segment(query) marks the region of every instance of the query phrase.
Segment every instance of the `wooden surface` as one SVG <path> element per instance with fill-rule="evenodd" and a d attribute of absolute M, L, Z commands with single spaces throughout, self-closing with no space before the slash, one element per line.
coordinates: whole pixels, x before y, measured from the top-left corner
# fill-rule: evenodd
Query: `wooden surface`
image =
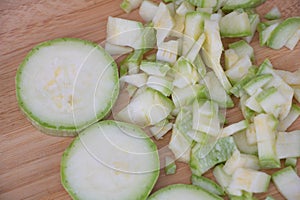
<path fill-rule="evenodd" d="M 14 79 L 17 68 L 28 51 L 40 42 L 60 37 L 76 37 L 93 41 L 99 43 L 105 39 L 107 17 L 111 15 L 131 19 L 139 19 L 136 11 L 131 14 L 126 14 L 119 8 L 120 0 L 58 0 L 54 1 L 42 0 L 0 0 L 0 110 L 0 200 L 32 199 L 70 199 L 60 184 L 59 166 L 62 153 L 72 140 L 72 138 L 63 138 L 47 136 L 36 130 L 25 118 L 18 108 L 15 95 L 15 84 Z M 276 68 L 293 71 L 300 67 L 300 42 L 293 52 L 284 48 L 278 51 L 259 46 L 257 33 L 252 43 L 258 64 L 268 57 Z M 258 12 L 263 15 L 276 4 L 285 18 L 292 16 L 300 16 L 300 0 L 283 1 L 279 0 L 274 1 L 270 0 L 258 8 Z M 172 183 L 189 183 L 190 173 L 187 165 L 178 162 L 177 174 L 165 177 L 163 170 L 154 190 Z M 236 108 L 228 111 L 228 122 L 238 121 L 241 117 L 240 111 Z M 269 193 L 277 199 L 283 199 L 272 184 L 268 192 L 256 196 L 262 199 Z M 289 130 L 300 129 L 300 120 L 298 119 Z M 170 133 L 166 138 L 158 143 L 159 147 L 166 146 Z M 299 160 L 298 162 L 298 172 L 300 171 Z M 206 176 L 211 177 L 211 171 Z M 266 171 L 270 173 L 274 171 Z"/>

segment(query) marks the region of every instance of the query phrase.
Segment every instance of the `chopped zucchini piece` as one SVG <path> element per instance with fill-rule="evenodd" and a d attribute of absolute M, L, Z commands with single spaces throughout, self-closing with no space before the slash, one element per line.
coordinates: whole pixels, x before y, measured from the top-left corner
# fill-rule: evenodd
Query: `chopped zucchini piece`
<path fill-rule="evenodd" d="M 123 0 L 120 6 L 122 10 L 123 10 L 127 13 L 129 13 L 133 10 L 139 7 L 143 0 Z"/>
<path fill-rule="evenodd" d="M 137 87 L 141 87 L 145 86 L 147 81 L 148 77 L 145 73 L 140 73 L 138 74 L 134 74 L 122 76 L 120 79 L 120 82 L 125 82 L 132 85 Z"/>
<path fill-rule="evenodd" d="M 175 74 L 173 84 L 174 86 L 179 88 L 183 88 L 189 85 L 195 85 L 199 80 L 199 75 L 197 70 L 192 63 L 185 58 L 184 57 L 180 57 L 176 62 L 172 69 Z"/>
<path fill-rule="evenodd" d="M 229 48 L 234 50 L 236 54 L 240 57 L 242 57 L 246 55 L 248 55 L 250 57 L 251 61 L 252 61 L 256 60 L 254 58 L 254 51 L 252 47 L 253 46 L 251 46 L 246 42 L 243 40 L 242 40 L 229 44 Z"/>
<path fill-rule="evenodd" d="M 214 72 L 211 71 L 206 74 L 202 81 L 205 85 L 207 88 L 208 94 L 208 98 L 216 102 L 222 108 L 230 108 L 234 106 L 234 104 L 231 98 L 226 92 L 219 81 Z"/>
<path fill-rule="evenodd" d="M 254 8 L 265 2 L 267 0 L 227 0 L 224 5 L 222 9 L 222 10 L 227 12 L 230 11 L 241 8 Z"/>
<path fill-rule="evenodd" d="M 206 98 L 207 96 L 207 90 L 205 86 L 203 85 L 195 84 L 197 85 L 188 85 L 187 87 L 183 88 L 174 88 L 172 95 L 172 99 L 174 103 L 176 108 L 179 108 L 184 106 L 189 105 L 193 103 L 195 99 L 200 98 Z"/>
<path fill-rule="evenodd" d="M 168 146 L 170 150 L 174 153 L 176 160 L 187 163 L 189 163 L 190 159 L 190 155 L 192 142 L 185 137 L 175 126 L 174 128 L 173 126 L 171 139 Z"/>
<path fill-rule="evenodd" d="M 273 20 L 278 19 L 281 17 L 281 14 L 277 6 L 275 6 L 266 14 L 265 14 L 264 18 L 269 20 Z"/>
<path fill-rule="evenodd" d="M 175 162 L 170 156 L 166 156 L 165 159 L 165 173 L 166 175 L 175 174 L 176 172 L 176 166 Z"/>
<path fill-rule="evenodd" d="M 154 16 L 152 21 L 155 29 L 156 29 L 156 33 L 157 43 L 158 45 L 164 41 L 164 40 L 170 33 L 175 24 L 174 20 L 169 9 L 165 3 L 161 2 L 156 12 L 155 16 Z"/>
<path fill-rule="evenodd" d="M 286 131 L 291 124 L 299 117 L 300 113 L 300 107 L 298 105 L 294 104 L 293 104 L 289 113 L 287 116 L 287 117 L 280 121 L 277 129 L 279 130 L 277 131 Z"/>
<path fill-rule="evenodd" d="M 249 36 L 244 37 L 243 39 L 249 43 L 251 42 L 253 38 L 256 31 L 257 27 L 260 22 L 260 19 L 258 14 L 254 13 L 255 14 L 248 14 L 248 15 L 250 22 L 251 35 Z"/>
<path fill-rule="evenodd" d="M 219 137 L 225 137 L 230 136 L 236 133 L 246 129 L 248 128 L 248 124 L 247 120 L 242 120 L 242 121 L 235 123 L 232 124 L 222 129 Z"/>
<path fill-rule="evenodd" d="M 226 162 L 223 168 L 223 169 L 228 175 L 232 175 L 238 168 L 247 168 L 255 170 L 257 170 L 260 168 L 259 163 L 257 156 L 245 154 L 241 154 L 237 149 L 232 155 Z"/>
<path fill-rule="evenodd" d="M 221 185 L 223 189 L 226 189 L 229 185 L 231 181 L 231 176 L 226 173 L 223 168 L 224 165 L 222 164 L 218 165 L 213 169 L 213 174 L 216 179 L 217 182 Z"/>
<path fill-rule="evenodd" d="M 207 20 L 205 20 L 204 31 L 206 37 L 201 54 L 202 57 L 205 64 L 214 71 L 217 77 L 222 85 L 226 91 L 227 93 L 232 88 L 231 84 L 227 78 L 225 73 L 220 63 L 221 56 L 223 49 L 223 47 L 219 31 L 219 25 L 217 21 Z"/>
<path fill-rule="evenodd" d="M 290 158 L 286 158 L 285 163 L 285 167 L 291 166 L 291 167 L 295 168 L 297 165 L 297 158 L 293 157 L 293 159 L 291 156 Z"/>
<path fill-rule="evenodd" d="M 210 179 L 206 178 L 202 176 L 200 176 L 192 175 L 191 180 L 193 185 L 199 186 L 200 187 L 205 190 L 217 195 L 225 195 L 224 190 L 222 187 Z"/>
<path fill-rule="evenodd" d="M 193 104 L 193 129 L 198 131 L 203 132 L 215 137 L 220 133 L 220 122 L 218 112 L 219 111 L 218 106 L 215 102 L 207 100 L 201 101 L 195 100 Z"/>
<path fill-rule="evenodd" d="M 283 158 L 296 157 L 300 157 L 300 131 L 298 130 L 290 132 L 280 132 L 277 134 L 276 145 L 276 151 L 277 155 L 280 159 Z"/>
<path fill-rule="evenodd" d="M 106 40 L 111 44 L 122 46 L 128 46 L 133 48 L 137 47 L 135 45 L 137 40 L 139 40 L 144 28 L 142 23 L 136 21 L 124 19 L 114 17 L 110 17 L 108 18 L 107 27 L 107 33 Z"/>
<path fill-rule="evenodd" d="M 300 28 L 300 17 L 292 17 L 287 19 L 278 25 L 272 32 L 267 42 L 267 46 L 274 49 L 279 49 L 284 46 L 287 42 Z"/>
<path fill-rule="evenodd" d="M 123 55 L 129 53 L 134 49 L 131 48 L 126 46 L 122 46 L 111 44 L 108 42 L 106 42 L 105 45 L 105 49 L 109 54 L 113 56 L 114 55 Z"/>
<path fill-rule="evenodd" d="M 285 168 L 280 170 L 272 174 L 272 179 L 275 185 L 281 194 L 287 199 L 296 200 L 296 199 L 300 199 L 300 178 L 292 168 L 293 167 L 287 167 Z"/>
<path fill-rule="evenodd" d="M 173 102 L 169 99 L 159 92 L 150 88 L 147 88 L 136 94 L 134 98 L 130 101 L 128 105 L 119 112 L 115 117 L 116 120 L 125 121 L 123 122 L 133 123 L 143 127 L 146 126 L 153 125 L 159 122 L 164 119 L 170 114 L 173 109 Z"/>
<path fill-rule="evenodd" d="M 169 79 L 169 77 L 150 76 L 149 76 L 147 82 L 146 80 L 146 85 L 150 88 L 154 89 L 160 92 L 164 95 L 166 96 L 170 96 L 172 92 L 173 88 L 172 80 Z"/>
<path fill-rule="evenodd" d="M 220 33 L 222 37 L 242 37 L 249 36 L 252 34 L 250 25 L 250 21 L 246 12 L 242 12 L 234 11 L 230 13 L 221 18 L 220 23 Z"/>
<path fill-rule="evenodd" d="M 256 133 L 258 150 L 259 162 L 261 167 L 264 168 L 280 168 L 280 161 L 277 155 L 276 150 L 276 136 L 275 132 L 277 127 L 278 122 L 275 118 L 274 116 L 266 114 L 260 114 L 254 117 L 254 124 Z"/>
<path fill-rule="evenodd" d="M 149 0 L 144 0 L 144 2 L 143 0 L 139 9 L 139 14 L 142 18 L 144 21 L 148 22 L 152 21 L 155 15 L 158 8 L 158 5 L 155 3 Z"/>
<path fill-rule="evenodd" d="M 239 81 L 247 74 L 250 67 L 252 67 L 252 64 L 250 59 L 248 55 L 244 55 L 246 56 L 241 57 L 232 67 L 225 72 L 225 73 L 229 79 L 230 79 L 232 83 L 235 83 Z"/>
<path fill-rule="evenodd" d="M 250 95 L 254 95 L 258 89 L 263 87 L 265 85 L 273 78 L 272 74 L 262 74 L 264 75 L 259 75 L 255 77 L 251 78 L 253 79 L 249 81 L 249 82 L 244 85 L 243 89 Z"/>
<path fill-rule="evenodd" d="M 238 168 L 233 174 L 231 184 L 230 182 L 229 188 L 234 189 L 247 191 L 248 192 L 252 192 L 257 193 L 266 192 L 268 189 L 271 178 L 271 176 L 263 172 L 258 171 L 250 169 L 242 168 Z"/>
<path fill-rule="evenodd" d="M 157 53 L 156 58 L 158 61 L 169 62 L 167 63 L 173 64 L 176 62 L 178 54 L 178 40 L 170 40 L 167 42 L 162 42 L 158 44 L 158 49 Z"/>
<path fill-rule="evenodd" d="M 170 69 L 170 68 L 169 64 L 161 62 L 155 61 L 157 62 L 149 61 L 142 61 L 140 65 L 140 70 L 141 70 L 148 74 L 148 75 L 152 75 L 156 76 L 165 77 Z"/>
<path fill-rule="evenodd" d="M 246 154 L 257 155 L 258 149 L 257 144 L 252 145 L 248 144 L 245 131 L 241 131 L 241 132 L 234 134 L 233 137 L 239 151 Z"/>
<path fill-rule="evenodd" d="M 200 176 L 214 166 L 229 159 L 229 158 L 236 149 L 236 146 L 234 141 L 232 137 L 227 137 L 218 139 L 216 143 L 207 143 L 202 146 L 202 148 L 197 148 L 193 147 L 191 155 L 190 167 L 192 171 L 193 174 Z M 205 149 L 209 149 L 208 151 Z"/>
<path fill-rule="evenodd" d="M 234 49 L 228 49 L 226 50 L 225 51 L 225 69 L 228 70 L 239 60 L 239 56 Z"/>
<path fill-rule="evenodd" d="M 153 136 L 154 136 L 156 140 L 163 139 L 163 136 L 169 132 L 173 127 L 173 124 L 171 123 L 165 123 L 167 124 L 159 125 L 157 124 L 151 127 L 150 126 L 150 131 Z"/>

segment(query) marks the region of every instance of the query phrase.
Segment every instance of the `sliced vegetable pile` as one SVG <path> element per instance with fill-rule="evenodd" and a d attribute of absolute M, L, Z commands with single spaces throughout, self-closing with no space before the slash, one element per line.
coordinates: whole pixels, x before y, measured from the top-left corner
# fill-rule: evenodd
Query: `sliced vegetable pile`
<path fill-rule="evenodd" d="M 300 131 L 285 132 L 288 128 L 299 116 L 300 107 L 291 100 L 299 98 L 296 89 L 300 79 L 297 72 L 288 72 L 274 69 L 268 58 L 259 66 L 254 65 L 255 58 L 253 49 L 249 44 L 258 28 L 261 44 L 276 49 L 285 47 L 293 49 L 299 40 L 300 17 L 293 17 L 282 21 L 279 9 L 275 7 L 264 17 L 270 21 L 261 22 L 254 8 L 265 1 L 176 1 L 155 3 L 151 1 L 124 1 L 120 6 L 127 12 L 139 7 L 139 15 L 147 22 L 143 27 L 140 22 L 129 20 L 110 17 L 107 26 L 107 37 L 106 50 L 114 55 L 128 53 L 128 49 L 121 49 L 130 47 L 132 51 L 121 63 L 121 76 L 120 80 L 122 87 L 130 96 L 129 104 L 114 114 L 114 119 L 147 127 L 156 139 L 162 139 L 165 134 L 172 130 L 172 135 L 168 146 L 174 154 L 176 160 L 189 163 L 192 173 L 192 183 L 216 195 L 229 195 L 230 199 L 252 199 L 252 193 L 267 192 L 272 177 L 259 169 L 280 168 L 280 159 L 286 159 L 295 168 L 296 158 L 300 156 Z M 228 126 L 225 119 L 226 109 L 234 106 L 231 95 L 240 99 L 240 106 L 244 119 Z M 179 197 L 181 188 L 174 185 L 154 194 L 155 199 L 171 198 L 172 194 Z M 241 37 L 245 39 L 230 44 L 225 51 L 225 67 L 221 67 L 221 56 L 223 52 L 222 37 Z M 176 164 L 167 156 L 165 174 L 175 173 Z M 286 187 L 282 190 L 280 184 L 276 184 L 281 194 L 292 193 L 299 196 L 300 191 Z M 218 184 L 202 176 L 207 171 L 215 167 L 213 171 Z M 119 41 L 124 32 L 132 37 Z M 296 185 L 300 187 L 299 176 Z M 145 29 L 149 35 L 145 38 Z"/>
<path fill-rule="evenodd" d="M 120 7 L 127 13 L 139 7 L 139 14 L 146 23 L 113 17 L 108 17 L 105 50 L 113 56 L 126 55 L 120 64 L 119 79 L 115 62 L 102 48 L 92 43 L 76 39 L 59 39 L 43 43 L 32 50 L 19 68 L 16 79 L 18 103 L 31 122 L 44 132 L 59 136 L 72 135 L 81 132 L 64 153 L 61 164 L 62 183 L 73 199 L 222 199 L 226 194 L 231 199 L 255 199 L 252 194 L 267 192 L 271 179 L 282 195 L 288 199 L 300 199 L 300 179 L 296 171 L 297 159 L 300 155 L 300 130 L 287 131 L 290 126 L 300 115 L 300 71 L 291 72 L 274 69 L 272 63 L 267 59 L 256 67 L 254 51 L 250 44 L 257 29 L 259 33 L 260 45 L 276 49 L 284 47 L 294 49 L 300 38 L 300 17 L 292 17 L 282 21 L 280 11 L 276 6 L 265 15 L 266 21 L 261 22 L 254 8 L 262 4 L 265 0 L 173 0 L 168 0 L 158 3 L 147 0 L 124 0 Z M 175 156 L 165 156 L 165 174 L 176 174 L 176 165 L 175 160 L 188 163 L 192 172 L 191 185 L 179 184 L 167 186 L 149 196 L 158 176 L 160 164 L 156 146 L 142 129 L 149 130 L 156 140 L 163 139 L 164 135 L 173 131 L 168 146 Z M 115 121 L 95 122 L 104 118 L 115 103 L 119 90 L 119 80 L 122 91 L 126 91 L 130 98 L 129 103 L 118 110 L 113 110 L 112 114 Z M 226 109 L 235 107 L 232 95 L 239 99 L 239 103 L 244 119 L 229 126 L 226 122 Z M 228 49 L 224 51 L 222 39 L 226 37 L 244 39 L 230 44 Z M 259 170 L 281 167 L 280 159 L 285 159 L 285 167 L 272 175 Z M 203 176 L 211 168 L 217 183 Z M 220 64 L 223 50 L 225 65 Z"/>

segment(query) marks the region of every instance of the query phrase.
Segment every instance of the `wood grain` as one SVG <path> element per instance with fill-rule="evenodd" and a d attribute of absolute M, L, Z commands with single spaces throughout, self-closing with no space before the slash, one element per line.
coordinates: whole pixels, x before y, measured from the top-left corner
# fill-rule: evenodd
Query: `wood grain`
<path fill-rule="evenodd" d="M 0 200 L 27 199 L 71 199 L 60 184 L 59 166 L 62 153 L 72 140 L 72 138 L 65 138 L 53 137 L 42 134 L 33 127 L 25 118 L 18 108 L 15 95 L 15 74 L 18 67 L 27 52 L 37 44 L 43 41 L 61 37 L 76 37 L 100 43 L 105 39 L 107 16 L 115 16 L 140 20 L 136 11 L 130 14 L 126 14 L 118 7 L 121 1 L 107 0 L 55 0 L 51 1 L 45 0 L 25 0 L 21 1 L 3 0 L 0 3 L 0 87 L 0 187 Z M 259 46 L 257 33 L 252 44 L 255 50 L 257 65 L 268 57 L 276 68 L 294 71 L 300 67 L 300 42 L 293 51 L 285 49 L 275 50 Z M 276 4 L 285 18 L 292 16 L 300 16 L 300 0 L 283 1 L 279 0 L 270 0 L 257 9 L 262 16 Z M 176 175 L 165 176 L 163 170 L 154 190 L 172 183 L 190 183 L 190 171 L 187 165 L 182 163 L 178 163 L 178 169 Z M 229 122 L 237 121 L 242 118 L 238 107 L 227 111 L 227 117 Z M 267 193 L 257 195 L 258 199 L 263 199 L 269 194 L 278 199 L 284 199 L 272 184 Z M 163 141 L 156 142 L 160 148 L 166 145 L 170 137 L 169 133 Z M 300 120 L 298 119 L 289 130 L 300 129 Z M 204 175 L 212 178 L 211 171 Z M 300 162 L 298 162 L 298 171 L 300 171 Z M 226 40 L 224 46 L 230 41 Z M 275 172 L 271 169 L 268 173 Z"/>

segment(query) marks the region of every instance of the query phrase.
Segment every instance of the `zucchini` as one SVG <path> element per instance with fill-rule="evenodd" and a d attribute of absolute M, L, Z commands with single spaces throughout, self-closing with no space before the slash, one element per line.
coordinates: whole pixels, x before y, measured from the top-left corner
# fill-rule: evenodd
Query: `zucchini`
<path fill-rule="evenodd" d="M 272 174 L 272 180 L 279 191 L 283 196 L 287 199 L 293 200 L 300 199 L 300 178 L 292 168 L 293 167 L 287 167 L 285 168 L 280 170 Z"/>
<path fill-rule="evenodd" d="M 122 46 L 111 44 L 107 42 L 105 44 L 105 49 L 109 54 L 113 56 L 116 55 L 123 55 L 129 53 L 134 49 L 131 48 L 126 46 Z"/>
<path fill-rule="evenodd" d="M 264 18 L 269 20 L 273 20 L 281 18 L 281 14 L 277 6 L 274 6 L 269 12 L 265 14 Z"/>
<path fill-rule="evenodd" d="M 122 46 L 128 46 L 133 48 L 137 47 L 135 45 L 137 40 L 139 40 L 144 28 L 142 23 L 136 21 L 119 18 L 113 17 L 109 16 L 111 17 L 108 17 L 107 26 L 107 33 L 106 40 L 111 44 Z"/>
<path fill-rule="evenodd" d="M 190 161 L 190 154 L 191 150 L 192 140 L 190 140 L 180 131 L 175 127 L 173 127 L 172 131 L 172 135 L 170 141 L 168 145 L 169 149 L 172 151 L 175 156 L 176 160 L 187 163 Z"/>
<path fill-rule="evenodd" d="M 159 125 L 157 124 L 149 128 L 151 133 L 155 138 L 156 140 L 163 139 L 163 136 L 169 132 L 173 127 L 173 124 L 171 123 L 167 123 L 165 124 Z"/>
<path fill-rule="evenodd" d="M 219 81 L 214 72 L 210 71 L 212 72 L 207 72 L 202 81 L 205 86 L 206 86 L 208 93 L 208 98 L 212 100 L 217 103 L 222 108 L 230 108 L 234 106 L 234 104 L 231 98 L 226 92 Z"/>
<path fill-rule="evenodd" d="M 205 190 L 209 191 L 211 193 L 218 195 L 225 195 L 224 190 L 222 187 L 210 179 L 206 178 L 202 176 L 200 176 L 192 175 L 191 180 L 192 184 L 200 187 Z"/>
<path fill-rule="evenodd" d="M 158 50 L 156 56 L 156 60 L 159 61 L 165 62 L 169 63 L 173 65 L 176 62 L 178 54 L 178 44 L 179 46 L 178 40 L 170 40 L 167 42 L 162 42 L 158 44 Z"/>
<path fill-rule="evenodd" d="M 248 16 L 250 23 L 251 35 L 249 36 L 244 37 L 243 39 L 249 43 L 251 42 L 253 38 L 256 31 L 257 27 L 260 22 L 260 19 L 258 14 L 254 13 L 255 14 L 248 14 Z"/>
<path fill-rule="evenodd" d="M 249 36 L 252 34 L 249 20 L 248 15 L 246 12 L 242 12 L 234 11 L 222 17 L 220 21 L 220 33 L 222 37 L 242 37 Z"/>
<path fill-rule="evenodd" d="M 226 162 L 223 168 L 223 169 L 228 175 L 232 175 L 238 168 L 246 168 L 250 169 L 257 170 L 260 168 L 259 163 L 257 156 L 245 154 L 241 154 L 237 149 L 232 155 Z"/>
<path fill-rule="evenodd" d="M 159 122 L 164 119 L 170 114 L 173 109 L 173 102 L 169 99 L 159 92 L 150 88 L 145 88 L 144 90 L 140 90 L 140 92 L 136 94 L 134 98 L 130 101 L 128 105 L 113 117 L 117 120 L 136 124 L 143 127 L 146 126 L 153 125 Z"/>
<path fill-rule="evenodd" d="M 169 64 L 163 62 L 143 61 L 142 61 L 140 65 L 140 70 L 141 70 L 148 74 L 148 75 L 152 75 L 157 76 L 164 77 L 166 76 L 168 71 L 171 69 L 169 65 Z"/>
<path fill-rule="evenodd" d="M 289 113 L 287 116 L 287 117 L 280 121 L 277 129 L 279 130 L 277 131 L 286 131 L 293 122 L 297 120 L 300 114 L 300 107 L 298 105 L 294 104 L 293 104 Z"/>
<path fill-rule="evenodd" d="M 125 75 L 120 78 L 120 83 L 125 82 L 134 86 L 139 87 L 145 86 L 147 81 L 148 77 L 145 73 L 141 73 L 137 74 Z"/>
<path fill-rule="evenodd" d="M 176 166 L 175 162 L 170 156 L 166 156 L 165 159 L 165 174 L 168 175 L 175 174 L 176 172 Z"/>
<path fill-rule="evenodd" d="M 139 7 L 143 0 L 123 0 L 120 6 L 122 10 L 123 10 L 127 13 L 129 13 L 133 10 Z"/>
<path fill-rule="evenodd" d="M 33 125 L 43 132 L 57 136 L 73 136 L 88 126 L 105 117 L 112 107 L 117 98 L 119 91 L 119 81 L 117 67 L 112 57 L 99 46 L 91 42 L 73 38 L 62 38 L 41 43 L 31 50 L 21 64 L 16 75 L 16 93 L 19 106 Z"/>
<path fill-rule="evenodd" d="M 300 131 L 298 130 L 290 132 L 280 132 L 277 134 L 276 143 L 276 152 L 279 159 L 283 158 L 296 157 L 300 157 Z"/>
<path fill-rule="evenodd" d="M 225 172 L 223 168 L 224 165 L 222 164 L 218 165 L 213 169 L 213 174 L 216 179 L 217 182 L 221 185 L 223 189 L 226 189 L 229 185 L 231 181 L 231 179 L 232 177 Z"/>
<path fill-rule="evenodd" d="M 234 84 L 241 80 L 248 72 L 248 71 L 252 66 L 251 60 L 250 59 L 248 55 L 244 55 L 246 56 L 240 57 L 240 58 L 237 62 L 226 71 L 225 72 L 225 73 L 232 83 Z"/>
<path fill-rule="evenodd" d="M 245 9 L 246 8 L 254 8 L 265 2 L 267 0 L 227 0 L 224 5 L 222 9 L 222 10 L 227 12 L 230 11 L 241 8 Z"/>
<path fill-rule="evenodd" d="M 203 85 L 196 84 L 194 85 L 188 85 L 187 87 L 183 88 L 177 88 L 175 87 L 172 94 L 172 100 L 176 108 L 179 108 L 184 106 L 189 105 L 193 103 L 195 99 L 200 98 L 206 98 L 207 96 L 207 90 L 205 86 Z"/>
<path fill-rule="evenodd" d="M 298 42 L 300 39 L 300 28 L 297 32 L 296 30 L 296 33 L 290 37 L 288 41 L 287 41 L 285 45 L 288 49 L 293 50 L 296 46 Z"/>
<path fill-rule="evenodd" d="M 230 136 L 236 133 L 244 130 L 248 128 L 248 124 L 247 120 L 241 120 L 240 122 L 234 123 L 222 129 L 220 134 L 219 137 L 225 137 Z"/>
<path fill-rule="evenodd" d="M 143 0 L 139 9 L 139 15 L 141 16 L 144 21 L 148 22 L 152 21 L 155 15 L 158 8 L 158 5 L 155 3 L 151 1 L 147 0 Z"/>
<path fill-rule="evenodd" d="M 189 164 L 193 174 L 200 176 L 211 168 L 217 164 L 221 163 L 229 159 L 234 151 L 236 150 L 236 146 L 234 141 L 232 137 L 227 137 L 218 139 L 215 143 L 214 137 L 212 142 L 208 142 L 203 145 L 199 148 L 196 146 L 193 147 L 191 153 L 191 159 Z"/>
<path fill-rule="evenodd" d="M 151 195 L 148 199 L 149 200 L 169 200 L 174 199 L 179 200 L 183 200 L 187 199 L 192 200 L 197 200 L 201 199 L 210 200 L 222 200 L 222 198 L 203 189 L 199 187 L 193 185 L 179 184 L 174 184 L 165 187 L 157 191 Z"/>
<path fill-rule="evenodd" d="M 258 150 L 259 162 L 261 167 L 264 168 L 280 168 L 280 161 L 277 155 L 276 150 L 276 136 L 275 132 L 277 127 L 278 122 L 275 118 L 274 116 L 266 114 L 260 114 L 254 117 L 254 123 L 256 134 Z"/>
<path fill-rule="evenodd" d="M 145 200 L 150 193 L 159 175 L 159 159 L 156 146 L 152 140 L 139 128 L 133 125 L 114 121 L 102 121 L 91 126 L 84 130 L 70 145 L 65 151 L 62 157 L 61 164 L 61 178 L 62 184 L 73 199 L 83 200 L 88 199 L 125 199 L 123 200 L 141 199 Z M 132 186 L 128 188 L 128 184 Z"/>
<path fill-rule="evenodd" d="M 148 87 L 156 90 L 162 93 L 163 95 L 168 96 L 172 93 L 173 87 L 172 80 L 169 79 L 169 77 L 150 76 L 149 76 L 147 81 L 146 84 Z"/>
<path fill-rule="evenodd" d="M 238 190 L 244 190 L 244 191 L 257 193 L 266 192 L 268 189 L 271 178 L 271 176 L 263 172 L 245 168 L 239 168 L 233 173 L 231 182 L 228 187 L 231 189 Z"/>
<path fill-rule="evenodd" d="M 220 63 L 221 56 L 223 49 L 223 47 L 220 35 L 219 29 L 219 25 L 217 21 L 207 20 L 205 20 L 204 31 L 206 38 L 203 47 L 201 51 L 201 55 L 205 64 L 214 71 L 218 79 L 224 88 L 227 93 L 232 88 L 231 84 L 227 78 L 225 73 Z"/>
<path fill-rule="evenodd" d="M 296 168 L 297 164 L 297 158 L 293 157 L 289 158 L 286 158 L 285 163 L 285 167 L 292 166 L 290 167 Z"/>
<path fill-rule="evenodd" d="M 164 41 L 164 40 L 170 33 L 175 24 L 174 20 L 170 11 L 166 4 L 165 5 L 162 1 L 159 5 L 155 15 L 152 20 L 155 30 L 156 28 L 156 33 L 157 43 L 158 45 Z"/>
<path fill-rule="evenodd" d="M 292 17 L 287 19 L 278 25 L 272 32 L 267 42 L 267 46 L 274 49 L 279 49 L 285 45 L 287 43 L 288 39 L 292 37 L 300 27 L 300 17 Z"/>
<path fill-rule="evenodd" d="M 228 45 L 229 49 L 233 49 L 238 56 L 241 57 L 245 56 L 245 55 L 249 56 L 249 59 L 250 57 L 251 61 L 254 61 L 255 60 L 254 55 L 254 51 L 252 47 L 246 42 L 243 40 L 239 40 L 239 41 L 232 43 L 231 43 Z"/>
<path fill-rule="evenodd" d="M 233 135 L 234 140 L 237 147 L 240 152 L 246 154 L 257 155 L 258 151 L 257 143 L 252 145 L 247 142 L 247 139 L 245 131 L 242 131 Z"/>

